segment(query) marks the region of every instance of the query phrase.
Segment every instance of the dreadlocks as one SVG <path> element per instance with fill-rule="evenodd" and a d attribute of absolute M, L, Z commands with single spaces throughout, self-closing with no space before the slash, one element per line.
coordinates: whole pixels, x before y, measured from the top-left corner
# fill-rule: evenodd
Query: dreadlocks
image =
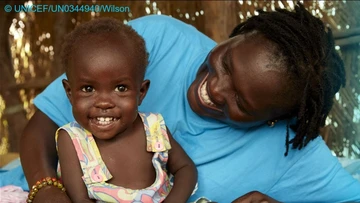
<path fill-rule="evenodd" d="M 281 56 L 283 65 L 286 69 L 287 74 L 292 78 L 293 87 L 301 87 L 302 97 L 298 107 L 291 116 L 297 116 L 296 124 L 290 126 L 289 121 L 287 125 L 286 142 L 286 148 L 285 157 L 288 153 L 290 143 L 294 149 L 298 148 L 299 150 L 318 136 L 320 127 L 324 126 L 326 118 L 333 104 L 333 100 L 335 93 L 339 91 L 340 87 L 345 85 L 345 74 L 344 65 L 340 57 L 335 50 L 334 40 L 330 28 L 326 28 L 321 20 L 313 16 L 306 10 L 302 4 L 298 3 L 295 8 L 295 12 L 288 11 L 284 9 L 278 9 L 274 12 L 269 12 L 259 11 L 259 15 L 251 18 L 235 27 L 230 37 L 255 31 L 260 33 L 275 44 L 278 52 Z M 289 127 L 296 132 L 295 137 L 289 141 Z"/>

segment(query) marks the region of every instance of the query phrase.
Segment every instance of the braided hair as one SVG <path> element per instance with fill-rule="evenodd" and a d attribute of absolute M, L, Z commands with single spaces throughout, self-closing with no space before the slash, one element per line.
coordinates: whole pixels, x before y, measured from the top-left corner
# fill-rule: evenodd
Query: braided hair
<path fill-rule="evenodd" d="M 286 138 L 286 149 L 285 156 L 287 156 L 290 144 L 292 144 L 292 148 L 300 150 L 319 135 L 319 129 L 325 125 L 325 120 L 333 104 L 334 95 L 339 91 L 340 87 L 345 85 L 345 75 L 344 64 L 335 48 L 333 36 L 330 28 L 326 28 L 321 20 L 313 16 L 306 10 L 302 4 L 298 2 L 293 12 L 283 9 L 278 9 L 274 12 L 269 12 L 259 11 L 259 16 L 254 16 L 235 27 L 230 36 L 230 37 L 255 31 L 261 33 L 264 37 L 273 42 L 276 47 L 277 51 L 281 56 L 282 67 L 286 67 L 286 72 L 291 78 L 292 87 L 302 87 L 299 91 L 303 94 L 298 106 L 292 114 L 288 116 L 288 120 Z M 289 127 L 296 132 L 295 137 L 289 141 Z M 297 117 L 295 125 L 290 125 L 290 117 Z"/>

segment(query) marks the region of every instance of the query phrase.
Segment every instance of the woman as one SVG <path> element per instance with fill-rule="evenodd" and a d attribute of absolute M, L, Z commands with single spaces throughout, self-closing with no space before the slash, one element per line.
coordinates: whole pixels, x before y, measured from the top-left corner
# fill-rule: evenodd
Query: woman
<path fill-rule="evenodd" d="M 145 78 L 152 81 L 147 95 L 139 111 L 153 111 L 162 113 L 172 134 L 197 165 L 198 173 L 198 191 L 190 198 L 191 202 L 202 196 L 217 202 L 230 202 L 238 198 L 238 202 L 245 202 L 266 200 L 273 201 L 269 196 L 280 201 L 289 202 L 331 202 L 360 201 L 360 184 L 344 170 L 319 136 L 318 132 L 331 108 L 334 95 L 345 82 L 343 63 L 334 49 L 334 43 L 330 30 L 325 29 L 323 23 L 308 12 L 300 3 L 294 12 L 282 10 L 261 13 L 236 27 L 228 40 L 218 45 L 192 27 L 177 20 L 163 16 L 148 16 L 134 20 L 129 23 L 145 40 L 149 56 L 149 63 Z M 22 138 L 21 159 L 29 186 L 47 176 L 55 177 L 56 154 L 54 138 L 55 130 L 60 126 L 73 120 L 71 108 L 61 84 L 64 75 L 53 82 L 34 102 L 39 109 L 31 119 Z M 49 186 L 37 192 L 35 202 L 64 202 L 68 198 L 56 188 Z"/>

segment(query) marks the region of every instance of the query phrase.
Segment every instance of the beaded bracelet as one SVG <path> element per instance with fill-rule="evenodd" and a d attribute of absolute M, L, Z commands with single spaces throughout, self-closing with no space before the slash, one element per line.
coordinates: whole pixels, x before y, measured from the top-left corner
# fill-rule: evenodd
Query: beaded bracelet
<path fill-rule="evenodd" d="M 62 191 L 64 192 L 66 191 L 62 184 L 60 180 L 59 180 L 55 178 L 47 177 L 40 180 L 38 181 L 34 184 L 29 192 L 28 198 L 26 202 L 28 203 L 32 203 L 33 200 L 38 191 L 42 188 L 46 186 L 54 186 L 58 188 Z"/>

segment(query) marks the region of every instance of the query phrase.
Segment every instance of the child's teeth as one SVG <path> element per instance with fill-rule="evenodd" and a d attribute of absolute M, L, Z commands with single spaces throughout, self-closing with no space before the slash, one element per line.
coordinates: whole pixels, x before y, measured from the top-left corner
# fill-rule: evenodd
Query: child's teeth
<path fill-rule="evenodd" d="M 102 125 L 107 125 L 111 123 L 112 120 L 113 122 L 114 118 L 112 117 L 98 117 L 96 118 L 99 124 Z"/>

